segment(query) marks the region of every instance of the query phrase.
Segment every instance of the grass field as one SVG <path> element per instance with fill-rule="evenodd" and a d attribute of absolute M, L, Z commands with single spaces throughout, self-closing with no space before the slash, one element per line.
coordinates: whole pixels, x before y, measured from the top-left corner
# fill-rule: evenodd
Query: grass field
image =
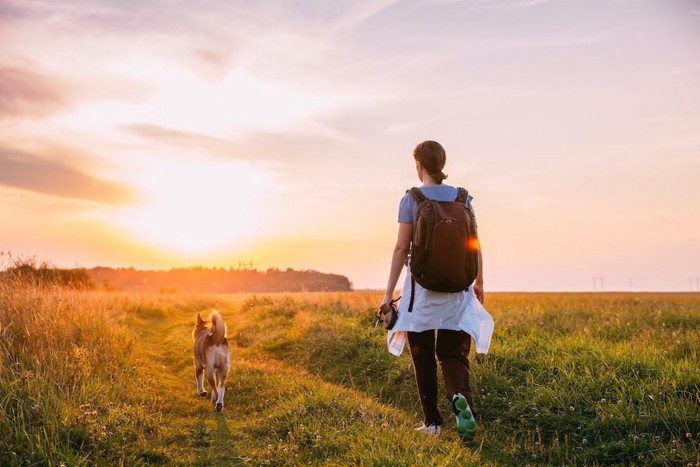
<path fill-rule="evenodd" d="M 0 465 L 128 465 L 167 464 L 192 465 L 498 465 L 575 464 L 698 465 L 700 461 L 700 294 L 488 294 L 486 304 L 497 324 L 489 356 L 472 356 L 473 378 L 480 408 L 479 433 L 474 441 L 462 444 L 451 424 L 445 425 L 441 439 L 420 436 L 411 429 L 422 422 L 409 355 L 395 358 L 385 351 L 385 333 L 373 327 L 373 311 L 381 295 L 368 293 L 219 296 L 140 295 L 124 293 L 90 292 L 0 284 Z M 223 413 L 214 412 L 208 401 L 197 396 L 191 353 L 191 336 L 194 314 L 218 308 L 228 324 L 233 357 Z M 450 421 L 448 402 L 441 407 Z"/>

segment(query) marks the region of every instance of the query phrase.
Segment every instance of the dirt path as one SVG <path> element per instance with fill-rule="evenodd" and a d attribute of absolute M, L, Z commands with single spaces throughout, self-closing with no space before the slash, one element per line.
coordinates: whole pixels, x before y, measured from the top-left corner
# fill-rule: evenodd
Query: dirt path
<path fill-rule="evenodd" d="M 209 310 L 183 309 L 167 313 L 141 314 L 130 323 L 137 335 L 141 370 L 153 375 L 151 387 L 143 389 L 152 393 L 156 407 L 162 414 L 158 431 L 154 436 L 154 444 L 165 447 L 168 463 L 179 465 L 324 465 L 328 462 L 337 465 L 448 465 L 456 460 L 472 465 L 479 455 L 463 449 L 455 439 L 439 441 L 413 433 L 415 418 L 392 406 L 384 405 L 361 391 L 331 383 L 288 361 L 277 360 L 257 344 L 249 346 L 237 341 L 237 330 L 251 325 L 239 299 L 225 300 L 218 308 L 227 323 L 233 353 L 223 412 L 216 412 L 207 398 L 198 397 L 193 367 L 191 333 L 197 311 L 207 314 Z"/>
<path fill-rule="evenodd" d="M 208 398 L 202 398 L 197 395 L 192 360 L 191 330 L 196 310 L 175 312 L 167 316 L 141 317 L 135 320 L 134 325 L 138 338 L 143 368 L 153 375 L 152 386 L 144 389 L 153 392 L 155 398 L 161 405 L 162 417 L 160 429 L 163 439 L 168 447 L 168 455 L 179 463 L 197 465 L 229 465 L 246 462 L 235 449 L 234 439 L 240 434 L 235 422 L 243 415 L 240 407 L 228 400 L 223 411 L 219 413 L 213 410 Z M 231 316 L 235 304 L 231 309 L 223 311 Z"/>

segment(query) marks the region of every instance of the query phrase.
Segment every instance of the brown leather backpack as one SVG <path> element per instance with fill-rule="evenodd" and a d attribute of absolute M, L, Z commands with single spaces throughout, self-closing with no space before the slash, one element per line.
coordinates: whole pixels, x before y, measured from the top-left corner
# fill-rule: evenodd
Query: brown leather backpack
<path fill-rule="evenodd" d="M 458 188 L 457 198 L 453 201 L 440 201 L 428 199 L 417 187 L 408 190 L 418 204 L 417 216 L 414 227 L 411 249 L 411 267 L 412 279 L 428 290 L 444 292 L 456 292 L 467 290 L 476 278 L 478 270 L 479 247 L 476 231 L 476 222 L 474 213 L 466 204 L 469 192 L 463 188 Z"/>

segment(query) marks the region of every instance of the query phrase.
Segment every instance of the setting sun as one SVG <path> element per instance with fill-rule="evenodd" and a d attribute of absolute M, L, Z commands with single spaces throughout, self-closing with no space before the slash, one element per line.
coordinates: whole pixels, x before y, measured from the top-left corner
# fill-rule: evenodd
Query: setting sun
<path fill-rule="evenodd" d="M 123 209 L 113 222 L 135 238 L 178 254 L 187 255 L 210 253 L 233 243 L 241 244 L 260 234 L 265 227 L 265 220 L 255 214 L 261 209 L 259 204 L 263 191 L 272 183 L 272 175 L 248 163 L 210 159 L 202 159 L 198 161 L 172 161 L 160 160 L 155 164 L 150 164 L 140 173 L 131 175 L 135 189 L 143 198 L 133 206 Z"/>

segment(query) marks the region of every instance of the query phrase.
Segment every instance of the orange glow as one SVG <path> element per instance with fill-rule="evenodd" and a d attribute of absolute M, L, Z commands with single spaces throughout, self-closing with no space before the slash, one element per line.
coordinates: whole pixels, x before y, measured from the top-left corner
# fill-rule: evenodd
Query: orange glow
<path fill-rule="evenodd" d="M 270 174 L 244 162 L 203 159 L 189 162 L 158 160 L 139 174 L 133 174 L 136 189 L 144 195 L 141 203 L 123 211 L 113 221 L 133 238 L 172 253 L 184 255 L 195 255 L 205 253 L 216 253 L 234 244 L 239 246 L 266 231 L 265 216 L 260 216 L 263 190 L 268 190 L 272 182 Z"/>
<path fill-rule="evenodd" d="M 474 251 L 479 251 L 480 249 L 480 243 L 477 237 L 472 237 L 468 239 L 467 244 L 469 250 Z"/>

